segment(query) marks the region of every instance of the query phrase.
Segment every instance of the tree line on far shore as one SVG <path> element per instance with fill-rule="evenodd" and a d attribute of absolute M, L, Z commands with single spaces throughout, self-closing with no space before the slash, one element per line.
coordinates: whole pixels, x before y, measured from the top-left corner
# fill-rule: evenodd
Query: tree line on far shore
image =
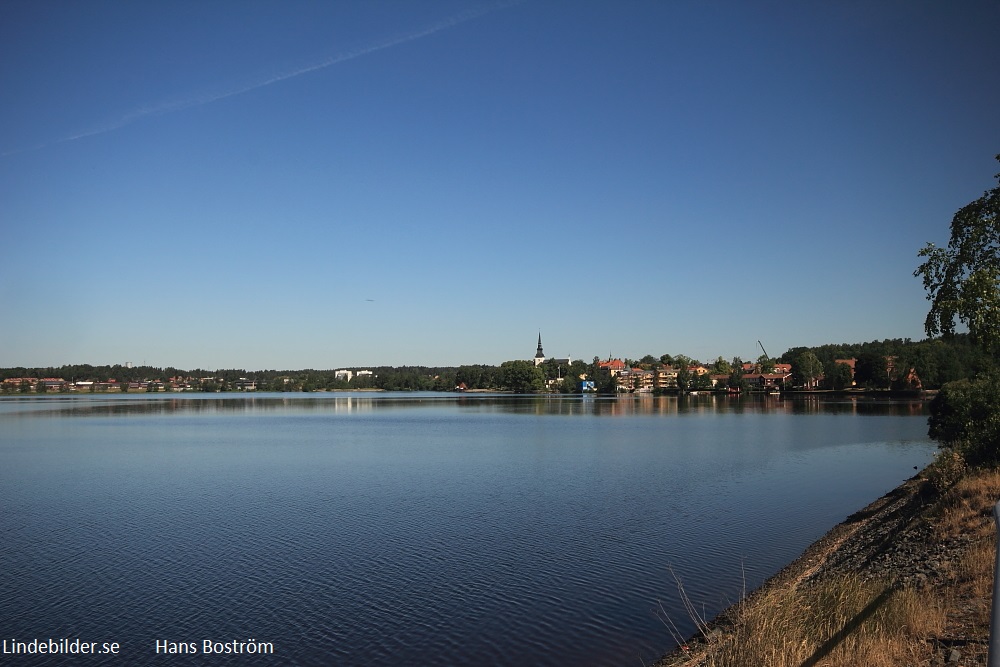
<path fill-rule="evenodd" d="M 402 366 L 365 367 L 372 374 L 354 375 L 350 380 L 336 370 L 290 370 L 202 369 L 184 370 L 173 367 L 68 365 L 43 368 L 0 368 L 0 380 L 19 378 L 61 378 L 70 383 L 95 382 L 95 388 L 114 380 L 119 386 L 140 385 L 142 390 L 183 389 L 198 391 L 235 391 L 251 381 L 257 391 L 297 392 L 376 389 L 390 391 L 453 391 L 457 386 L 466 389 L 528 392 L 548 389 L 565 393 L 579 393 L 581 375 L 594 382 L 596 391 L 614 394 L 617 384 L 596 357 L 591 362 L 548 360 L 537 366 L 530 360 L 510 360 L 497 365 L 477 364 L 452 367 Z M 911 388 L 906 379 L 912 368 L 924 389 L 936 389 L 949 382 L 976 375 L 995 367 L 995 357 L 973 343 L 966 334 L 950 334 L 917 342 L 904 338 L 853 344 L 829 344 L 816 347 L 794 347 L 777 358 L 760 357 L 752 361 L 759 372 L 773 372 L 775 362 L 792 364 L 793 386 L 818 386 L 831 389 L 843 389 L 851 386 L 850 370 L 836 360 L 855 359 L 854 386 L 872 389 Z M 662 355 L 623 360 L 626 367 L 654 371 L 666 366 L 678 369 L 678 380 L 686 389 L 712 389 L 709 378 L 685 371 L 693 366 L 704 366 L 710 375 L 728 377 L 715 388 L 741 388 L 743 359 L 721 359 L 706 363 L 681 355 Z M 28 388 L 5 382 L 5 393 L 27 392 Z"/>

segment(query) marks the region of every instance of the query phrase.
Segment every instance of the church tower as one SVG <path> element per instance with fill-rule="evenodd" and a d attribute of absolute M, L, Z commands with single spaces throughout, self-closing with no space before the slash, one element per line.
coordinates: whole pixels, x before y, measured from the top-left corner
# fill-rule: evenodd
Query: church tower
<path fill-rule="evenodd" d="M 539 331 L 537 348 L 536 353 L 533 360 L 536 367 L 545 361 L 545 356 L 543 351 L 540 332 Z"/>

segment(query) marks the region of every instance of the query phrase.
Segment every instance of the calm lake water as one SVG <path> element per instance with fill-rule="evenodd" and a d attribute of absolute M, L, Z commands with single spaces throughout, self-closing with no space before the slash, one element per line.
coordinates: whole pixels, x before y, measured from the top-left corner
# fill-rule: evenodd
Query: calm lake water
<path fill-rule="evenodd" d="M 36 664 L 541 665 L 642 665 L 671 649 L 675 642 L 655 612 L 661 604 L 685 636 L 694 630 L 679 604 L 675 576 L 709 618 L 774 573 L 837 523 L 911 476 L 933 458 L 923 403 L 718 398 L 710 396 L 621 399 L 404 394 L 172 395 L 0 398 L 0 640 L 71 639 L 119 643 L 119 656 L 1 656 L 20 665 Z M 205 640 L 273 645 L 273 655 L 166 656 L 155 648 L 192 642 L 201 654 Z"/>

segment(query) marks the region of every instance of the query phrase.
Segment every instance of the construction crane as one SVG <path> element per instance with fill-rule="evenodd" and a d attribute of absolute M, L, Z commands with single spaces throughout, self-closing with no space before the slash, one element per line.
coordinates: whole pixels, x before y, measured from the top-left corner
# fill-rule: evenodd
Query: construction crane
<path fill-rule="evenodd" d="M 772 365 L 770 357 L 764 348 L 760 340 L 758 340 L 758 344 L 760 347 L 764 355 L 764 363 L 759 365 L 761 374 L 765 369 L 765 365 L 771 367 Z M 774 372 L 772 368 L 772 372 Z"/>

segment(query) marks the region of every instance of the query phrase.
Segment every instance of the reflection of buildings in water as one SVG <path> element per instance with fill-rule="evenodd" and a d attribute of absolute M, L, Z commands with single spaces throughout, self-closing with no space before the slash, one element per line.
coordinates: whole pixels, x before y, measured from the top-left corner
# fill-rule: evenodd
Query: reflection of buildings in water
<path fill-rule="evenodd" d="M 333 406 L 333 412 L 338 413 L 369 412 L 374 411 L 375 407 L 373 399 L 369 397 L 361 397 L 347 396 L 334 399 Z"/>

